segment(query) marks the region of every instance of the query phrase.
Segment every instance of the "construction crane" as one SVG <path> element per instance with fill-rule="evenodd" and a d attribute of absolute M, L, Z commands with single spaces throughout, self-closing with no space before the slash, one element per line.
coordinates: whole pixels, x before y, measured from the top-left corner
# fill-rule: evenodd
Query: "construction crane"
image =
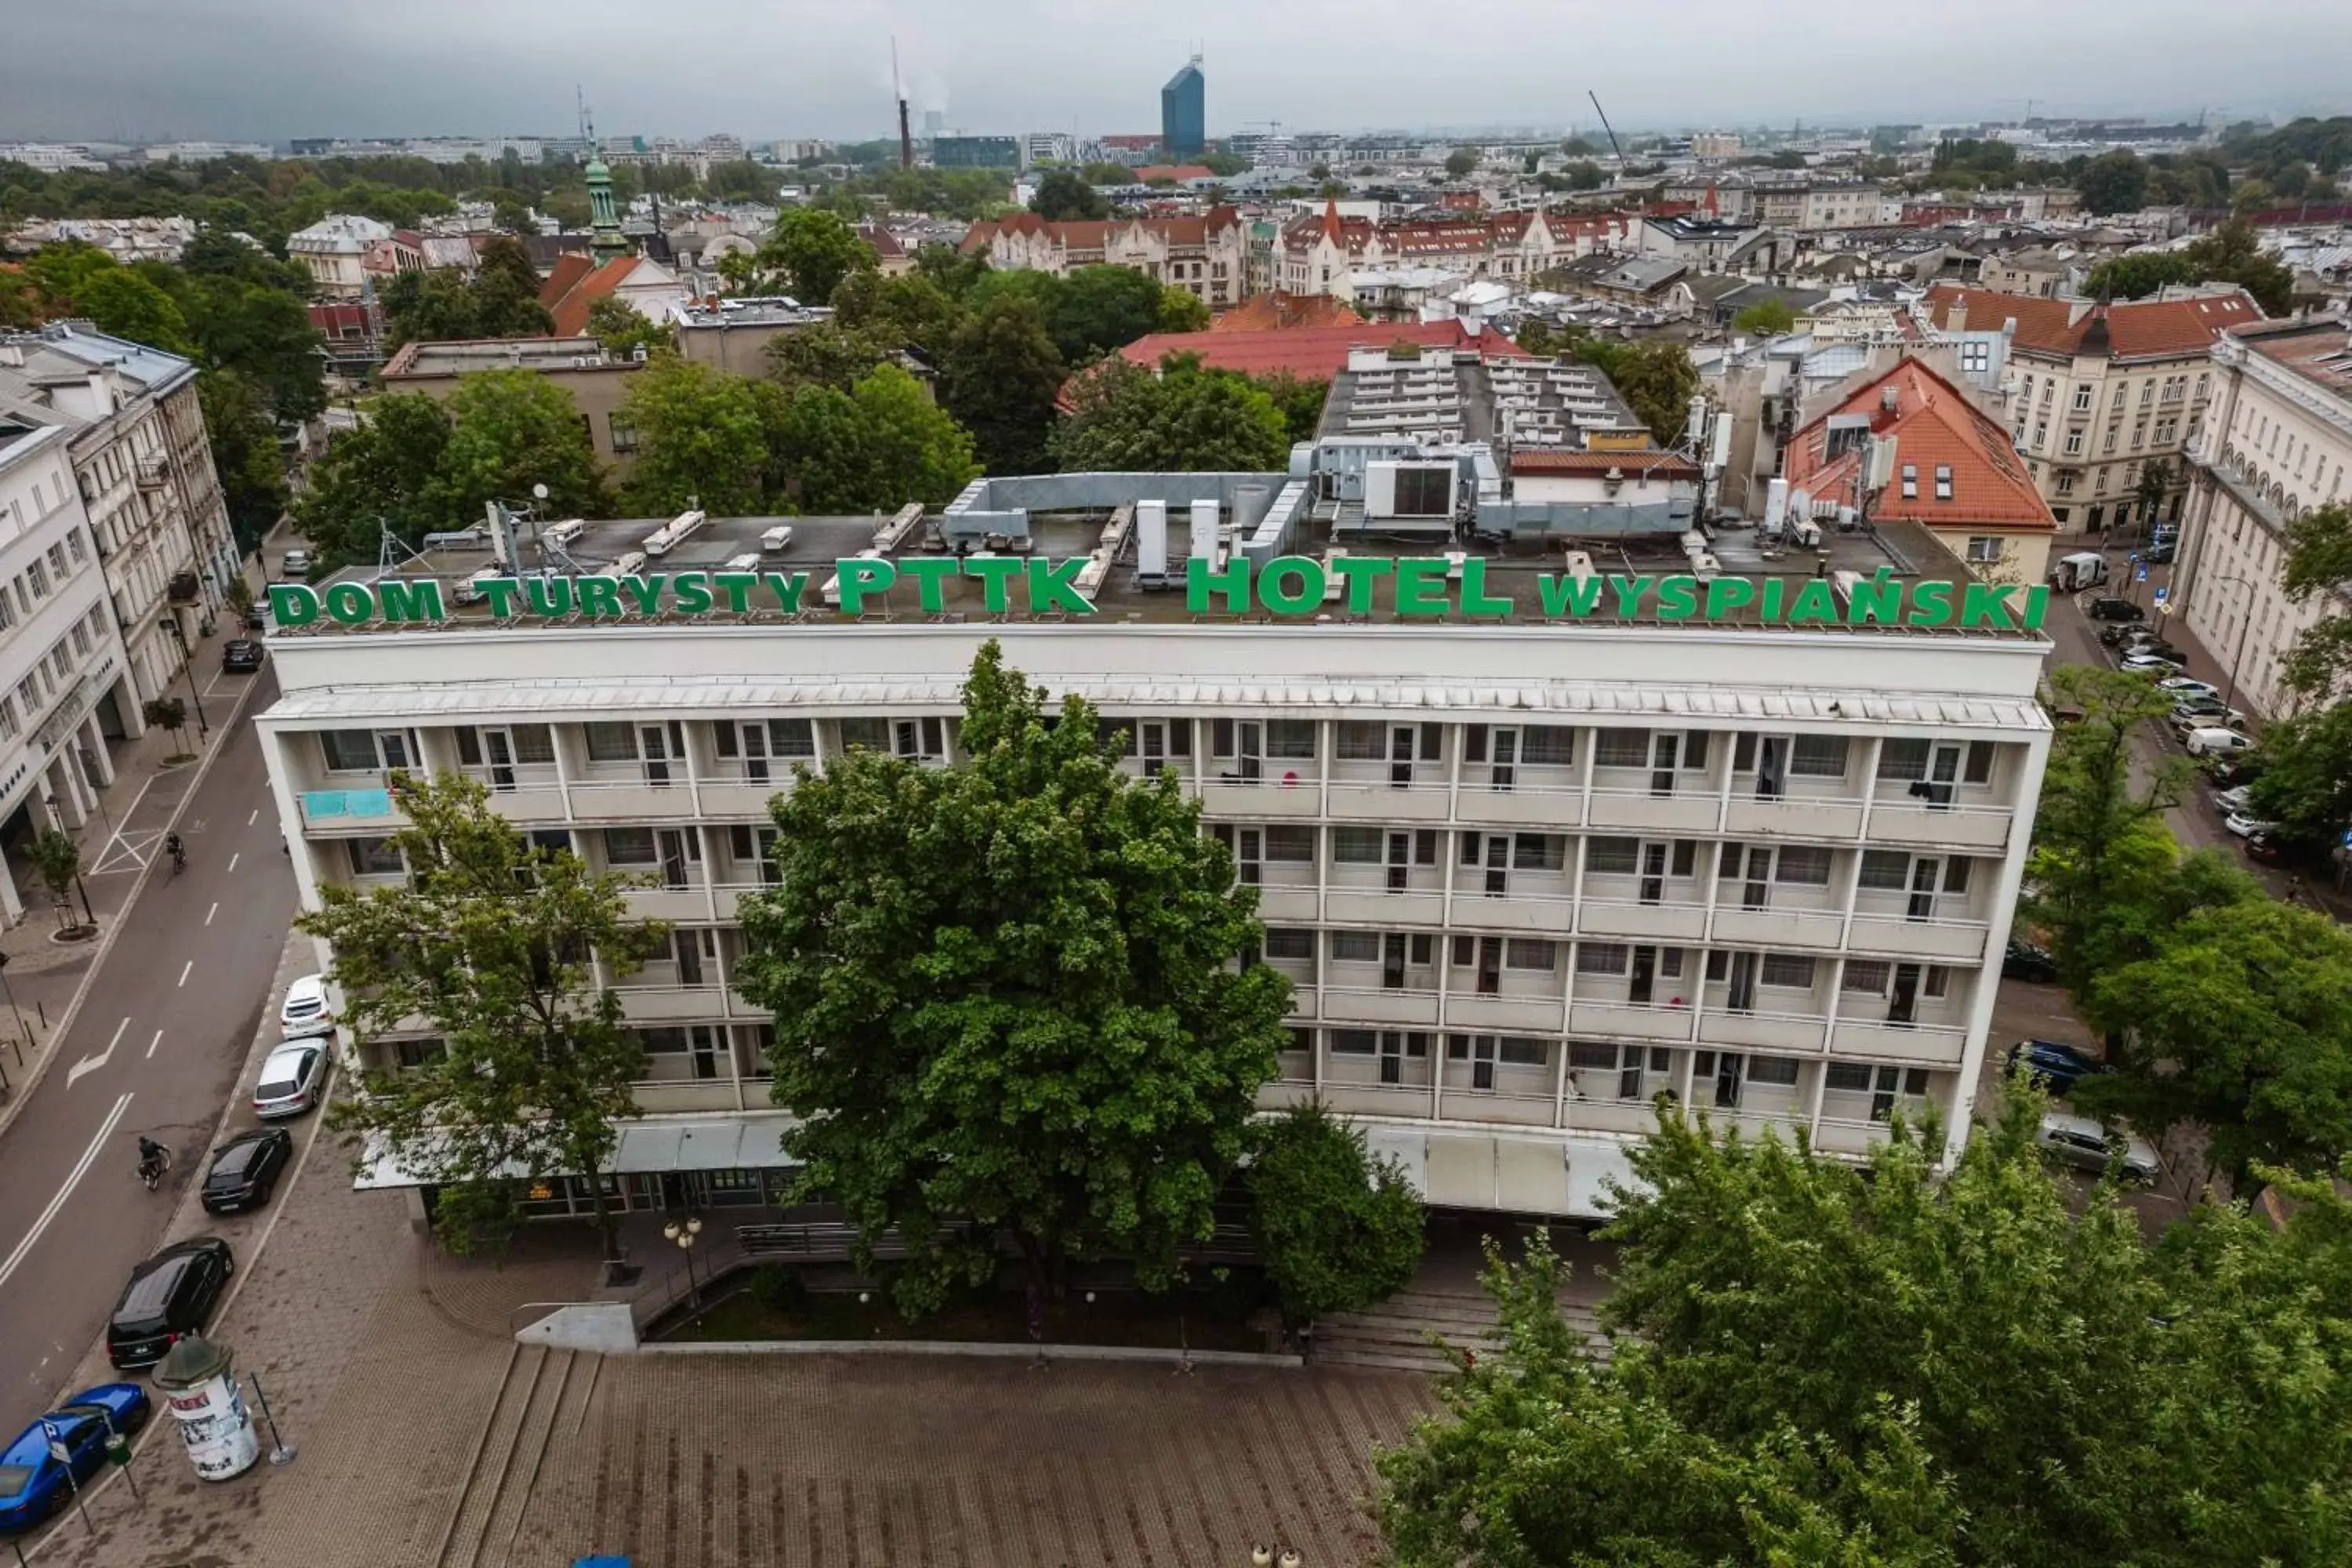
<path fill-rule="evenodd" d="M 1616 138 L 1597 97 L 1597 92 L 1589 89 L 1588 95 L 1593 104 L 1612 143 L 1612 151 L 1622 167 L 1624 160 L 1622 150 Z"/>

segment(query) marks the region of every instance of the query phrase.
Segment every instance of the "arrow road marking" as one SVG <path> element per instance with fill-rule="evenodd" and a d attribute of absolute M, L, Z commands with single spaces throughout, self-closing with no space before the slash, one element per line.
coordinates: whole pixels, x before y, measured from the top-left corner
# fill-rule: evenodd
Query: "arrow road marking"
<path fill-rule="evenodd" d="M 127 1016 L 119 1026 L 104 1052 L 78 1060 L 69 1070 L 68 1081 L 69 1089 L 83 1075 L 105 1067 L 127 1028 L 129 1021 Z"/>
<path fill-rule="evenodd" d="M 46 1231 L 85 1175 L 107 1139 L 113 1135 L 134 1095 L 127 1091 L 117 1100 L 68 1178 L 55 1193 L 29 1231 L 0 1266 L 0 1285 L 5 1285 Z"/>

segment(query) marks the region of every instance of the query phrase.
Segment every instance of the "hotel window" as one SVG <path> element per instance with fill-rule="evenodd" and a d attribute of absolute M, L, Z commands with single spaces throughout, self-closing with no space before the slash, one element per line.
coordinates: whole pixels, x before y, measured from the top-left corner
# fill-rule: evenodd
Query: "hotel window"
<path fill-rule="evenodd" d="M 1263 950 L 1266 958 L 1312 961 L 1315 955 L 1315 933 L 1309 929 L 1287 927 L 1266 927 L 1265 932 Z"/>
<path fill-rule="evenodd" d="M 1859 876 L 1859 886 L 1864 889 L 1901 891 L 1908 887 L 1910 857 L 1906 851 L 1870 849 L 1864 852 Z"/>
<path fill-rule="evenodd" d="M 1892 965 L 1890 962 L 1879 960 L 1848 959 L 1845 963 L 1841 986 L 1843 991 L 1877 995 L 1885 995 L 1891 978 Z"/>
<path fill-rule="evenodd" d="M 649 866 L 658 861 L 654 830 L 648 826 L 624 826 L 604 829 L 604 834 L 606 863 L 613 866 Z"/>
<path fill-rule="evenodd" d="M 1848 770 L 1850 745 L 1848 738 L 1843 736 L 1799 735 L 1793 740 L 1788 770 L 1791 775 L 1843 779 Z"/>
<path fill-rule="evenodd" d="M 2077 384 L 2074 391 L 2072 401 L 2072 408 L 2077 412 L 2086 412 L 2091 408 L 2095 390 L 2089 383 Z"/>
<path fill-rule="evenodd" d="M 1762 958 L 1759 979 L 1761 984 L 1777 988 L 1810 990 L 1814 983 L 1815 959 L 1811 955 L 1766 952 Z"/>
<path fill-rule="evenodd" d="M 782 870 L 773 855 L 779 831 L 772 826 L 735 824 L 728 828 L 730 857 L 740 865 L 757 865 L 759 880 L 762 885 L 774 886 L 782 881 Z"/>
<path fill-rule="evenodd" d="M 1315 858 L 1316 829 L 1301 826 L 1275 826 L 1264 828 L 1264 858 L 1273 861 L 1311 863 Z"/>
<path fill-rule="evenodd" d="M 1311 760 L 1316 754 L 1316 722 L 1312 721 L 1290 720 L 1271 720 L 1266 722 L 1265 735 L 1266 755 L 1273 758 Z"/>
<path fill-rule="evenodd" d="M 1630 947 L 1621 944 L 1579 942 L 1576 953 L 1576 973 L 1597 975 L 1625 975 L 1630 970 Z"/>
<path fill-rule="evenodd" d="M 591 762 L 633 762 L 637 760 L 636 739 L 633 725 L 621 721 L 594 721 L 583 725 L 587 760 Z"/>
<path fill-rule="evenodd" d="M 1988 564 L 1999 563 L 2003 556 L 2003 542 L 1998 536 L 1971 536 L 1967 542 L 1967 560 L 1972 563 Z"/>
<path fill-rule="evenodd" d="M 1587 841 L 1587 869 L 1591 873 L 1604 875 L 1632 875 L 1639 869 L 1640 846 L 1638 839 L 1617 837 L 1593 837 Z"/>
<path fill-rule="evenodd" d="M 1334 963 L 1379 963 L 1381 956 L 1381 933 L 1352 931 L 1334 931 L 1329 933 L 1329 955 Z"/>
<path fill-rule="evenodd" d="M 1557 967 L 1557 944 L 1550 941 L 1538 939 L 1511 938 L 1506 942 L 1505 966 L 1511 969 L 1527 971 L 1553 972 Z"/>
<path fill-rule="evenodd" d="M 1649 731 L 1645 730 L 1603 729 L 1597 732 L 1595 745 L 1595 764 L 1603 767 L 1646 767 L 1650 760 Z"/>
<path fill-rule="evenodd" d="M 845 750 L 854 747 L 859 747 L 877 752 L 888 752 L 891 744 L 889 721 L 878 718 L 844 718 L 839 721 L 841 742 Z"/>
<path fill-rule="evenodd" d="M 1502 1037 L 1497 1043 L 1499 1059 L 1506 1065 L 1534 1067 L 1543 1067 L 1549 1064 L 1549 1042 L 1545 1040 L 1514 1037 Z"/>
<path fill-rule="evenodd" d="M 1748 1079 L 1751 1084 L 1792 1087 L 1798 1082 L 1800 1065 L 1798 1059 L 1764 1056 L 1750 1056 L 1748 1062 Z"/>
<path fill-rule="evenodd" d="M 1387 756 L 1388 726 L 1379 721 L 1343 721 L 1339 724 L 1336 742 L 1338 757 L 1342 760 L 1381 760 Z"/>
<path fill-rule="evenodd" d="M 1990 782 L 1996 753 L 1995 743 L 1988 742 L 1970 742 L 1968 746 L 1963 765 L 1962 782 L 1970 784 L 1985 784 Z"/>
<path fill-rule="evenodd" d="M 1372 1055 L 1376 1048 L 1377 1037 L 1374 1031 L 1356 1029 L 1338 1029 L 1329 1032 L 1329 1048 L 1335 1054 Z"/>
<path fill-rule="evenodd" d="M 1514 835 L 1512 857 L 1514 869 L 1559 871 L 1564 868 L 1566 837 L 1561 835 L 1521 833 Z"/>
<path fill-rule="evenodd" d="M 1522 729 L 1520 736 L 1520 754 L 1522 762 L 1529 765 L 1568 765 L 1573 763 L 1575 731 L 1566 726 L 1528 726 Z"/>
<path fill-rule="evenodd" d="M 362 730 L 337 730 L 319 731 L 325 767 L 329 772 L 374 772 L 380 767 L 377 732 Z"/>
<path fill-rule="evenodd" d="M 1924 739 L 1890 739 L 1884 742 L 1876 773 L 1880 780 L 1909 781 L 1926 779 L 1930 753 L 1930 742 Z"/>
<path fill-rule="evenodd" d="M 345 840 L 352 875 L 358 877 L 403 874 L 405 870 L 404 858 L 387 837 L 364 837 Z"/>
<path fill-rule="evenodd" d="M 1918 494 L 1916 464 L 1904 464 L 1901 468 L 1901 498 L 1907 500 L 1916 500 Z"/>
<path fill-rule="evenodd" d="M 2065 437 L 2063 447 L 2063 455 L 2069 457 L 2078 457 L 2083 454 L 2085 445 L 2085 435 L 2081 429 L 2069 431 Z"/>
<path fill-rule="evenodd" d="M 1385 830 L 1378 827 L 1343 826 L 1333 828 L 1333 861 L 1344 864 L 1381 864 L 1385 858 Z"/>
<path fill-rule="evenodd" d="M 1826 887 L 1830 879 L 1832 852 L 1827 847 L 1792 845 L 1780 847 L 1777 857 L 1775 879 L 1780 883 Z"/>

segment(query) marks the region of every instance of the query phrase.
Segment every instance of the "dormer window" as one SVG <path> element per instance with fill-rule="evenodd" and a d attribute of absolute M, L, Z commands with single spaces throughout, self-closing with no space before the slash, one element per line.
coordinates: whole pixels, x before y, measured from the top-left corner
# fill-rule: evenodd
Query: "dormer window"
<path fill-rule="evenodd" d="M 1954 499 L 1953 479 L 1953 470 L 1949 465 L 1937 465 L 1935 469 L 1935 499 L 1940 501 L 1949 501 Z"/>

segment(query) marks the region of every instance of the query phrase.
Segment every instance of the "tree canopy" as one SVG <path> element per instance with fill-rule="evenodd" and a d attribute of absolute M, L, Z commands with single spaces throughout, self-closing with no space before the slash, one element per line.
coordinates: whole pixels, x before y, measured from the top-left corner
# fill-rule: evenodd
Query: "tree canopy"
<path fill-rule="evenodd" d="M 977 458 L 989 473 L 1012 474 L 1050 471 L 1049 437 L 1055 415 L 1055 401 L 1068 372 L 1034 300 L 1010 294 L 988 300 L 956 330 L 939 387 L 942 404 L 972 436 Z"/>
<path fill-rule="evenodd" d="M 1074 696 L 1054 708 L 988 642 L 973 662 L 952 766 L 934 766 L 857 748 L 772 802 L 781 885 L 746 900 L 738 990 L 775 1015 L 774 1100 L 799 1116 L 785 1142 L 810 1192 L 841 1205 L 858 1229 L 863 1256 L 893 1226 L 911 1254 L 891 1288 L 910 1314 L 936 1305 L 951 1283 L 992 1272 L 998 1232 L 1014 1238 L 1036 1289 L 1055 1286 L 1067 1258 L 1132 1258 L 1148 1286 L 1171 1282 L 1183 1245 L 1211 1234 L 1214 1196 L 1241 1155 L 1256 1089 L 1273 1074 L 1290 988 L 1276 970 L 1234 963 L 1260 939 L 1254 898 L 1171 773 L 1142 781 L 1122 773 L 1089 705 Z"/>
<path fill-rule="evenodd" d="M 863 375 L 848 391 L 808 383 L 794 389 L 778 416 L 775 445 L 793 495 L 802 510 L 815 513 L 890 510 L 912 501 L 942 506 L 980 473 L 970 435 L 928 395 L 916 379 L 896 364 L 884 363 Z"/>
<path fill-rule="evenodd" d="M 636 1113 L 630 1086 L 643 1074 L 645 1055 L 635 1033 L 623 1025 L 620 994 L 597 984 L 592 955 L 614 977 L 629 975 L 667 939 L 666 926 L 629 917 L 625 877 L 592 873 L 575 855 L 530 844 L 491 807 L 486 785 L 457 774 L 425 781 L 394 775 L 406 823 L 388 839 L 407 865 L 408 881 L 394 888 L 323 884 L 320 910 L 297 917 L 297 928 L 332 945 L 331 978 L 344 1000 L 341 1020 L 360 1045 L 422 1018 L 441 1041 L 441 1054 L 418 1065 L 367 1074 L 366 1093 L 338 1100 L 331 1125 L 371 1141 L 444 1193 L 436 1223 L 446 1245 L 463 1252 L 512 1224 L 518 1179 L 583 1176 L 613 1257 L 614 1222 L 600 1179 L 618 1142 L 618 1123 Z"/>
<path fill-rule="evenodd" d="M 674 335 L 668 325 L 652 321 L 629 303 L 613 295 L 593 300 L 587 316 L 587 334 L 595 340 L 604 353 L 614 359 L 627 359 L 673 346 Z"/>
<path fill-rule="evenodd" d="M 664 350 L 652 355 L 644 370 L 632 376 L 620 412 L 636 432 L 637 446 L 626 489 L 633 515 L 672 516 L 693 506 L 717 516 L 758 515 L 766 510 L 772 491 L 770 429 L 786 398 L 774 384 L 736 376 Z"/>
<path fill-rule="evenodd" d="M 1604 1360 L 1559 1315 L 1558 1264 L 1538 1241 L 1518 1268 L 1491 1267 L 1504 1336 L 1445 1380 L 1442 1409 L 1380 1460 L 1379 1516 L 1399 1568 L 1588 1568 L 1624 1563 L 1656 1568 L 1957 1568 L 2031 1563 L 2045 1568 L 2212 1568 L 2340 1561 L 2352 1547 L 2352 1208 L 2318 1181 L 2291 1183 L 2300 1210 L 2280 1229 L 2236 1209 L 2206 1206 L 2156 1247 L 2108 1190 L 2076 1215 L 2032 1142 L 2039 1103 L 2022 1097 L 1976 1133 L 1948 1178 L 1933 1169 L 1939 1139 L 1900 1129 L 1864 1169 L 1770 1139 L 1750 1141 L 1673 1116 L 1631 1156 L 1638 1182 L 1603 1234 L 1621 1245 L 1602 1316 L 1612 1353 Z"/>
<path fill-rule="evenodd" d="M 1081 173 L 1065 168 L 1050 169 L 1039 182 L 1028 210 L 1052 222 L 1077 219 L 1098 220 L 1109 216 L 1109 203 Z"/>
<path fill-rule="evenodd" d="M 1424 1220 L 1419 1195 L 1396 1161 L 1370 1155 L 1362 1131 L 1314 1103 L 1292 1107 L 1252 1128 L 1246 1181 L 1251 1201 L 1251 1222 L 1260 1260 L 1286 1318 L 1305 1324 L 1324 1314 L 1359 1310 L 1391 1296 L 1412 1281 L 1423 1256 Z"/>
<path fill-rule="evenodd" d="M 2294 282 L 2292 268 L 2261 250 L 2258 233 L 2242 219 L 2231 219 L 2179 249 L 2129 252 L 2098 262 L 2085 282 L 2092 294 L 2126 299 L 2145 298 L 2166 287 L 2213 281 L 2236 283 L 2246 289 L 2267 315 L 2284 316 L 2292 310 Z"/>
<path fill-rule="evenodd" d="M 1769 337 L 1783 335 L 1793 330 L 1796 320 L 1795 312 L 1784 299 L 1776 297 L 1759 300 L 1743 308 L 1734 316 L 1731 325 L 1736 332 Z"/>
<path fill-rule="evenodd" d="M 1699 377 L 1685 344 L 1666 341 L 1627 342 L 1588 336 L 1573 341 L 1572 351 L 1577 359 L 1601 370 L 1662 447 L 1683 438 L 1690 404 L 1699 392 Z"/>
<path fill-rule="evenodd" d="M 1265 471 L 1282 468 L 1287 461 L 1291 436 L 1284 414 L 1267 393 L 1239 374 L 1202 368 L 1197 356 L 1171 354 L 1155 373 L 1114 356 L 1075 381 L 1068 395 L 1075 412 L 1053 436 L 1053 449 L 1063 471 Z"/>
<path fill-rule="evenodd" d="M 811 304 L 829 302 L 840 283 L 853 272 L 877 265 L 874 250 L 840 215 L 817 208 L 789 208 L 778 216 L 772 236 L 759 252 L 760 265 L 782 277 L 795 298 Z"/>

